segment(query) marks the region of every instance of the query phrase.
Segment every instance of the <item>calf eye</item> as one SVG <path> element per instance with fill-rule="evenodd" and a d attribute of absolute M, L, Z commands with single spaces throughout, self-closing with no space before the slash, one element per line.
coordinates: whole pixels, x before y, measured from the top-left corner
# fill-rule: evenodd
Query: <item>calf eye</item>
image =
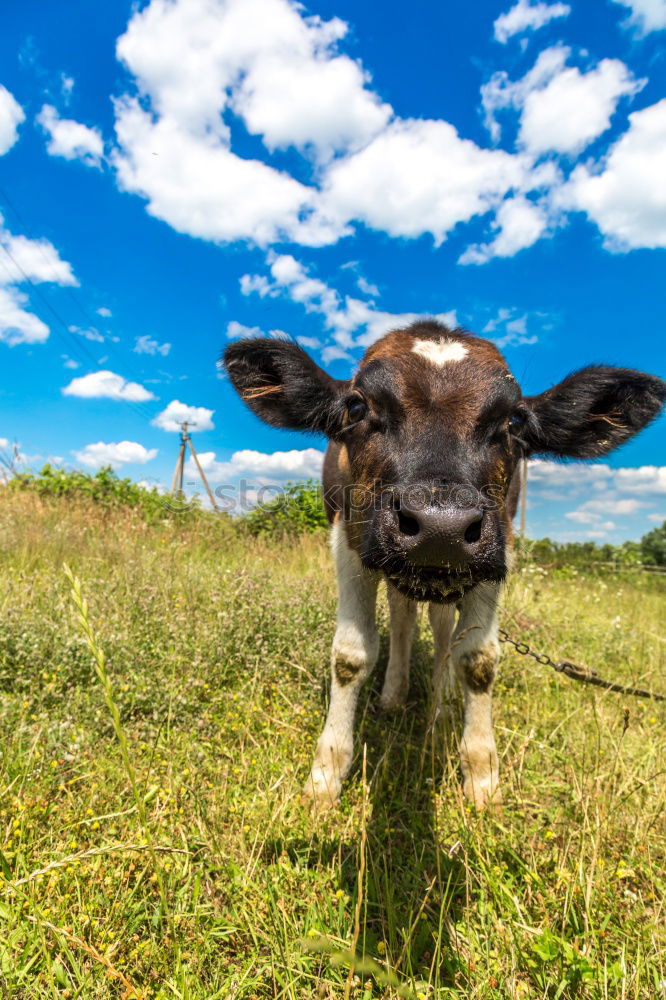
<path fill-rule="evenodd" d="M 512 414 L 509 419 L 509 429 L 512 434 L 518 434 L 524 427 L 527 420 L 527 416 L 524 412 L 517 411 Z"/>
<path fill-rule="evenodd" d="M 367 403 L 360 397 L 354 397 L 347 405 L 347 411 L 349 419 L 352 423 L 356 423 L 364 419 L 367 413 Z"/>

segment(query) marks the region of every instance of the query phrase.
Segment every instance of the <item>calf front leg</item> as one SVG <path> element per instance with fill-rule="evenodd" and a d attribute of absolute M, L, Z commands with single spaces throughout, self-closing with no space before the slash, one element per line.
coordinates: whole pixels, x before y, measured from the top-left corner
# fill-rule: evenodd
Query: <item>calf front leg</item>
<path fill-rule="evenodd" d="M 451 653 L 453 666 L 463 691 L 464 699 L 464 724 L 460 747 L 464 795 L 480 809 L 490 803 L 498 805 L 500 801 L 498 759 L 492 724 L 492 688 L 499 656 L 497 612 L 500 584 L 483 583 L 478 585 L 461 600 L 459 621 L 453 636 Z"/>
<path fill-rule="evenodd" d="M 410 659 L 417 608 L 417 603 L 400 594 L 394 587 L 388 584 L 388 596 L 390 615 L 390 648 L 389 659 L 380 700 L 380 707 L 385 711 L 394 711 L 404 707 L 407 697 L 409 686 Z"/>
<path fill-rule="evenodd" d="M 375 665 L 378 656 L 379 642 L 375 619 L 377 576 L 364 570 L 357 553 L 348 546 L 344 524 L 337 522 L 332 529 L 332 546 L 338 581 L 338 617 L 331 658 L 332 671 L 330 704 L 324 729 L 319 739 L 311 772 L 303 790 L 318 807 L 327 807 L 337 803 L 342 783 L 350 768 L 353 754 L 353 725 L 359 691 Z"/>

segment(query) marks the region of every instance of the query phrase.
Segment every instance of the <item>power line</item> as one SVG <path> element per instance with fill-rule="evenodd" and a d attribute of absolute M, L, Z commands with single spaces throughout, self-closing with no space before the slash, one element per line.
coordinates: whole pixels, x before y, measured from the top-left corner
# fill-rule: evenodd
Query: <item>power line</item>
<path fill-rule="evenodd" d="M 56 329 L 56 333 L 62 337 L 68 345 L 68 349 L 72 351 L 81 359 L 82 353 L 87 355 L 86 361 L 98 368 L 99 363 L 90 350 L 71 333 L 67 323 L 52 304 L 48 300 L 30 276 L 14 257 L 6 245 L 0 241 L 0 246 L 17 270 L 23 277 L 24 281 L 30 285 L 35 294 L 61 327 L 64 333 Z M 130 400 L 125 400 L 144 420 L 148 411 L 141 410 L 140 404 Z M 4 265 L 11 279 L 13 273 Z"/>
<path fill-rule="evenodd" d="M 4 244 L 0 243 L 16 267 L 35 290 L 41 300 L 56 318 L 66 332 L 72 339 L 74 353 L 81 357 L 81 350 L 85 353 L 92 364 L 98 366 L 99 362 L 85 346 L 71 332 L 68 325 L 48 301 L 29 276 L 13 257 L 8 248 Z M 4 187 L 0 184 L 0 196 L 10 209 L 27 238 L 37 247 L 47 265 L 52 267 L 52 262 L 45 253 L 42 241 L 31 236 L 29 230 L 23 217 Z M 65 292 L 72 300 L 85 320 L 87 325 L 94 328 L 97 321 L 90 314 L 81 300 L 71 287 L 65 285 Z M 128 370 L 131 377 L 140 382 L 142 376 L 136 373 L 121 354 L 113 341 L 104 339 L 105 348 L 115 355 L 121 362 L 123 367 Z M 136 412 L 141 412 L 142 416 L 147 417 L 152 415 L 144 403 L 130 402 Z M 53 282 L 58 283 L 56 277 Z"/>

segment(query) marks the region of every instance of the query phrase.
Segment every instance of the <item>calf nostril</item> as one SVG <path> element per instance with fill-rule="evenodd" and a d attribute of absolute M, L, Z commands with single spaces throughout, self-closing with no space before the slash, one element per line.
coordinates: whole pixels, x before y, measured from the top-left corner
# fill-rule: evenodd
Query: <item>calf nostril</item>
<path fill-rule="evenodd" d="M 466 543 L 471 544 L 478 542 L 481 538 L 482 520 L 482 515 L 469 524 L 464 534 L 464 539 Z"/>
<path fill-rule="evenodd" d="M 406 514 L 403 511 L 399 510 L 397 511 L 398 527 L 401 534 L 408 536 L 414 536 L 418 534 L 420 530 L 419 522 L 413 517 Z"/>

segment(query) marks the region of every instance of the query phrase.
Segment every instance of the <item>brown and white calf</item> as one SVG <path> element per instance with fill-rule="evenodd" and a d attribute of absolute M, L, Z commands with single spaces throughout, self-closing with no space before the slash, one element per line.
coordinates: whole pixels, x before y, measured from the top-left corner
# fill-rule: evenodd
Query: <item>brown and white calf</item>
<path fill-rule="evenodd" d="M 368 349 L 351 381 L 330 378 L 297 344 L 284 340 L 244 340 L 227 347 L 223 361 L 235 390 L 259 417 L 275 427 L 324 433 L 329 439 L 323 482 L 339 591 L 338 621 L 332 647 L 332 699 L 305 791 L 320 805 L 335 803 L 352 762 L 354 716 L 359 690 L 376 663 L 379 643 L 375 619 L 375 599 L 379 579 L 387 578 L 391 625 L 390 655 L 380 701 L 385 710 L 404 706 L 408 688 L 410 648 L 418 601 L 427 602 L 434 636 L 435 688 L 439 700 L 445 674 L 457 678 L 464 694 L 464 724 L 460 746 L 465 795 L 479 807 L 499 800 L 498 758 L 492 726 L 491 696 L 498 660 L 498 599 L 508 566 L 511 525 L 519 497 L 518 460 L 532 453 L 585 459 L 603 456 L 630 438 L 658 414 L 666 398 L 666 382 L 632 370 L 598 366 L 584 368 L 538 396 L 524 398 L 500 351 L 491 342 L 428 320 L 387 334 Z"/>

